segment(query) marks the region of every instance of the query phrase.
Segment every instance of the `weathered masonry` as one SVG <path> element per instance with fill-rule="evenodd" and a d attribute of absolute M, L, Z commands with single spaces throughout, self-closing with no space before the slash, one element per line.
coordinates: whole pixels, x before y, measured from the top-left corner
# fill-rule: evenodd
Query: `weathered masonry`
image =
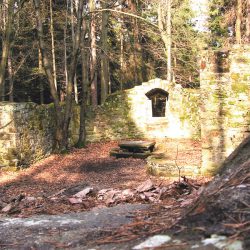
<path fill-rule="evenodd" d="M 208 51 L 204 52 L 203 58 L 201 60 L 201 71 L 200 75 L 201 99 L 201 128 L 202 150 L 202 172 L 211 174 L 215 173 L 222 161 L 239 145 L 242 140 L 250 134 L 250 46 L 235 46 L 234 49 L 215 52 Z"/>
<path fill-rule="evenodd" d="M 184 89 L 179 85 L 173 85 L 164 80 L 159 79 L 155 79 L 129 90 L 118 92 L 110 95 L 104 105 L 98 107 L 94 109 L 90 108 L 87 113 L 87 122 L 86 126 L 87 134 L 87 139 L 89 142 L 111 140 L 147 138 L 162 139 L 169 137 L 181 138 L 200 137 L 199 104 L 199 93 L 195 90 Z M 51 153 L 54 142 L 53 135 L 54 131 L 53 110 L 53 105 L 37 105 L 33 103 L 6 103 L 0 103 L 0 166 L 19 165 L 29 164 Z M 72 145 L 77 142 L 79 121 L 79 107 L 75 106 L 72 115 L 72 120 L 70 126 L 70 141 Z"/>
<path fill-rule="evenodd" d="M 204 51 L 201 60 L 200 89 L 188 89 L 161 79 L 155 79 L 133 88 L 110 95 L 104 104 L 94 109 L 89 108 L 87 112 L 87 138 L 89 142 L 106 140 L 135 139 L 151 138 L 155 139 L 174 138 L 194 138 L 202 140 L 202 164 L 200 172 L 206 174 L 213 174 L 221 163 L 250 132 L 250 47 L 235 47 L 230 50 L 216 52 L 212 51 Z M 0 103 L 0 166 L 22 165 L 29 164 L 51 153 L 54 142 L 53 135 L 54 131 L 53 110 L 52 105 L 37 105 L 33 103 Z M 72 115 L 72 121 L 70 127 L 70 144 L 77 142 L 79 121 L 79 107 L 75 106 Z"/>

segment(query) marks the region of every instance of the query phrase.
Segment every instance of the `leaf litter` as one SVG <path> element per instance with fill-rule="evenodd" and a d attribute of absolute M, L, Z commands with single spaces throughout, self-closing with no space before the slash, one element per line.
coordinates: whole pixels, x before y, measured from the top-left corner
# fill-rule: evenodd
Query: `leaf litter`
<path fill-rule="evenodd" d="M 110 149 L 117 146 L 117 142 L 107 142 L 89 144 L 85 149 L 73 149 L 68 155 L 53 155 L 15 174 L 11 173 L 4 173 L 0 172 L 0 216 L 28 217 L 33 215 L 42 214 L 59 214 L 73 212 L 79 212 L 89 210 L 95 207 L 112 206 L 123 203 L 150 203 L 161 207 L 161 209 L 171 211 L 178 217 L 180 214 L 173 209 L 188 206 L 196 199 L 199 194 L 197 190 L 206 180 L 191 180 L 184 177 L 181 182 L 153 177 L 148 175 L 145 166 L 145 160 L 128 158 L 126 159 L 116 159 L 109 156 Z M 191 141 L 185 142 L 190 151 L 193 147 L 193 155 L 190 155 L 190 162 L 195 158 L 199 159 L 197 155 L 199 145 L 195 142 Z M 179 157 L 187 158 L 186 153 L 182 156 L 180 150 Z M 174 140 L 169 145 L 173 146 Z"/>

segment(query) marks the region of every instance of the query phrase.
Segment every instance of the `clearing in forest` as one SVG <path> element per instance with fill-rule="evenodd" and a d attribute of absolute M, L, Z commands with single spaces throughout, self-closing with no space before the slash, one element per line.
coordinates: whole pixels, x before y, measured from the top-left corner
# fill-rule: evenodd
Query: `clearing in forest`
<path fill-rule="evenodd" d="M 176 198 L 184 193 L 189 194 L 193 192 L 182 190 L 176 191 L 173 183 L 173 179 L 165 179 L 151 176 L 147 173 L 145 160 L 128 158 L 126 159 L 122 158 L 118 159 L 108 156 L 111 148 L 117 147 L 117 142 L 108 142 L 102 143 L 89 144 L 85 149 L 73 149 L 69 154 L 61 155 L 53 155 L 27 168 L 17 172 L 0 172 L 0 207 L 2 216 L 8 215 L 18 217 L 25 217 L 37 214 L 56 214 L 89 210 L 94 207 L 107 206 L 111 206 L 121 203 L 161 203 L 164 199 L 163 190 L 166 196 Z M 181 165 L 185 163 L 199 165 L 201 156 L 200 144 L 198 141 L 186 140 L 167 140 L 165 144 L 167 153 L 170 159 L 175 160 L 177 144 L 179 149 L 178 158 L 178 163 Z M 135 194 L 138 187 L 150 179 L 152 187 L 142 187 L 146 194 Z M 74 195 L 85 189 L 86 197 L 80 200 Z M 201 184 L 196 182 L 198 188 Z M 124 200 L 124 189 L 126 194 Z"/>

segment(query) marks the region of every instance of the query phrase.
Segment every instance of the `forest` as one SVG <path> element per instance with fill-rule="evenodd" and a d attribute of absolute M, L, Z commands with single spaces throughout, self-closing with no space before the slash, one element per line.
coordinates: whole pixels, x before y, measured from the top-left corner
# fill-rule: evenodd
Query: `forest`
<path fill-rule="evenodd" d="M 0 0 L 0 236 L 0 249 L 206 249 L 249 250 L 250 148 L 250 0 L 42 0 Z"/>

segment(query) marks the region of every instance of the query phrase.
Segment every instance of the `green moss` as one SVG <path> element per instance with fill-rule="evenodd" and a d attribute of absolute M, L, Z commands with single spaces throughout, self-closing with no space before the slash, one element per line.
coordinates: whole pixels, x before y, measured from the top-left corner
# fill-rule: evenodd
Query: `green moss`
<path fill-rule="evenodd" d="M 7 154 L 5 155 L 5 159 L 9 161 L 12 161 L 13 159 L 17 159 L 19 158 L 19 154 L 17 150 L 18 149 L 13 148 L 9 148 Z"/>
<path fill-rule="evenodd" d="M 242 63 L 245 64 L 250 64 L 250 58 L 242 56 L 238 57 L 237 56 L 236 61 L 237 63 L 242 64 Z"/>
<path fill-rule="evenodd" d="M 250 79 L 250 74 L 244 74 L 243 77 L 243 81 L 249 81 Z"/>
<path fill-rule="evenodd" d="M 240 122 L 230 122 L 229 125 L 231 128 L 238 128 L 242 126 L 242 123 Z"/>
<path fill-rule="evenodd" d="M 212 163 L 214 164 L 210 164 L 209 166 L 206 166 L 206 168 L 201 169 L 201 172 L 203 176 L 211 177 L 216 175 L 217 174 L 219 170 L 220 164 Z"/>
<path fill-rule="evenodd" d="M 232 85 L 232 91 L 233 91 L 237 93 L 247 93 L 249 91 L 249 87 L 247 83 L 235 83 L 233 84 Z"/>
<path fill-rule="evenodd" d="M 240 79 L 240 74 L 238 73 L 232 73 L 231 76 L 232 80 L 237 81 Z"/>
<path fill-rule="evenodd" d="M 227 103 L 230 105 L 235 105 L 236 103 L 236 101 L 232 101 L 232 100 Z"/>
<path fill-rule="evenodd" d="M 19 167 L 11 166 L 6 166 L 1 168 L 2 171 L 11 172 L 16 172 L 20 170 L 20 168 Z"/>

